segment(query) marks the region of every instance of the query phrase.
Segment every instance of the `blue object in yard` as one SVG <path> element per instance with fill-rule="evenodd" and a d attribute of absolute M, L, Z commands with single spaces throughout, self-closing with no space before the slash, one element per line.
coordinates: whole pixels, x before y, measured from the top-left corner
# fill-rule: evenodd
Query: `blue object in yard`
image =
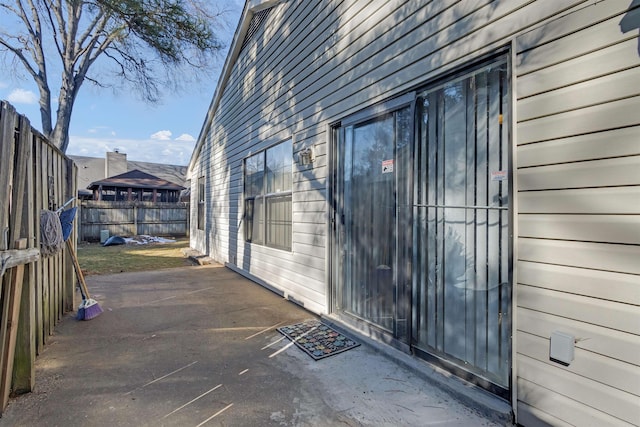
<path fill-rule="evenodd" d="M 117 236 L 112 236 L 104 242 L 103 246 L 122 245 L 126 244 L 126 242 L 123 237 Z"/>
<path fill-rule="evenodd" d="M 67 241 L 73 229 L 73 221 L 76 213 L 77 207 L 72 208 L 64 211 L 60 213 L 59 217 L 61 225 L 63 237 L 63 241 Z"/>

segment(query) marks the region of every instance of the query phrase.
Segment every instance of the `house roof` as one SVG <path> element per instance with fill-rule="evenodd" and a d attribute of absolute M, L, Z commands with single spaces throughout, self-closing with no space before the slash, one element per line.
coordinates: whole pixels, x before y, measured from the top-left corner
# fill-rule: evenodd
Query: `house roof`
<path fill-rule="evenodd" d="M 220 76 L 209 108 L 190 160 L 187 172 L 187 179 L 200 153 L 221 98 L 236 61 L 243 47 L 243 43 L 246 35 L 250 28 L 251 21 L 254 15 L 261 11 L 272 7 L 284 1 L 285 0 L 246 0 L 242 13 Z"/>
<path fill-rule="evenodd" d="M 150 189 L 183 190 L 185 187 L 178 185 L 139 170 L 135 170 L 91 183 L 87 188 L 92 189 L 103 186 L 126 188 L 146 188 Z"/>
<path fill-rule="evenodd" d="M 185 185 L 186 181 L 185 177 L 187 170 L 187 166 L 161 164 L 156 163 L 133 161 L 127 160 L 127 171 L 138 170 L 179 185 Z M 78 168 L 78 188 L 86 188 L 92 183 L 109 177 L 105 177 L 105 158 L 88 157 L 84 156 L 69 155 L 68 157 L 72 159 Z"/>

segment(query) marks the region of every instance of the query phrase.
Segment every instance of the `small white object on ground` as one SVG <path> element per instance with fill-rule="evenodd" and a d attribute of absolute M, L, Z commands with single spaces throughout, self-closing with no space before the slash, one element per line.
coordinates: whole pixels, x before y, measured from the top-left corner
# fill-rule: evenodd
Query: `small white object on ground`
<path fill-rule="evenodd" d="M 161 237 L 145 235 L 138 235 L 140 236 L 135 236 L 127 238 L 124 238 L 127 244 L 136 244 L 141 245 L 155 243 L 173 243 L 177 241 L 174 239 L 169 239 Z"/>

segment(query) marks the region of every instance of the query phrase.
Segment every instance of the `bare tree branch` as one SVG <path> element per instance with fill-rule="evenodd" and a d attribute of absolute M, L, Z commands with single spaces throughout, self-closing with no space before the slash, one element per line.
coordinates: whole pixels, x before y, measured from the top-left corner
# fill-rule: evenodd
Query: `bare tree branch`
<path fill-rule="evenodd" d="M 222 46 L 213 29 L 217 20 L 221 19 L 220 11 L 211 10 L 211 4 L 204 0 L 14 0 L 13 4 L 0 0 L 0 15 L 14 16 L 22 25 L 21 29 L 0 31 L 0 54 L 9 55 L 26 70 L 36 83 L 40 92 L 40 103 L 43 131 L 62 151 L 66 151 L 69 128 L 73 107 L 83 83 L 87 81 L 99 87 L 111 86 L 102 79 L 88 76 L 89 71 L 99 62 L 104 72 L 114 72 L 115 82 L 124 82 L 136 88 L 146 101 L 155 102 L 160 98 L 161 90 L 170 85 L 176 86 L 179 79 L 170 77 L 186 67 L 203 70 L 211 65 L 211 55 L 221 50 Z M 52 114 L 48 67 L 53 62 L 61 72 L 61 79 L 56 85 L 59 91 L 54 127 L 51 122 Z"/>
<path fill-rule="evenodd" d="M 51 34 L 53 38 L 56 48 L 61 59 L 65 58 L 64 57 L 64 50 L 63 41 L 65 38 L 61 31 L 59 27 L 56 30 L 56 23 L 54 20 L 52 9 L 53 5 L 49 2 L 45 0 L 44 3 L 44 8 L 47 15 L 48 20 L 51 27 Z M 33 0 L 29 0 L 30 2 Z"/>

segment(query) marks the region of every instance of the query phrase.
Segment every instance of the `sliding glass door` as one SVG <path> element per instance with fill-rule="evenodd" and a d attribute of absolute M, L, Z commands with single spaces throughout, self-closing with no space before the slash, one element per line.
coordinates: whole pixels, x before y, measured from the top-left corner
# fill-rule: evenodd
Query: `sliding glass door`
<path fill-rule="evenodd" d="M 401 293 L 410 290 L 410 275 L 403 278 L 398 275 L 398 253 L 406 254 L 406 231 L 411 225 L 406 223 L 400 232 L 398 221 L 406 220 L 408 207 L 405 199 L 403 212 L 398 212 L 398 203 L 408 197 L 409 190 L 406 183 L 412 172 L 407 163 L 410 159 L 411 141 L 411 119 L 409 107 L 363 122 L 343 127 L 338 131 L 337 158 L 338 158 L 335 189 L 339 207 L 337 233 L 338 259 L 337 289 L 335 305 L 341 311 L 366 321 L 390 333 L 396 333 L 398 328 L 406 330 L 407 316 Z M 401 237 L 404 244 L 397 243 Z"/>
<path fill-rule="evenodd" d="M 403 98 L 404 103 L 376 109 L 380 114 L 357 115 L 334 127 L 331 188 L 333 215 L 332 310 L 346 318 L 356 318 L 381 331 L 402 347 L 450 366 L 457 366 L 489 387 L 508 388 L 510 371 L 511 297 L 510 174 L 509 102 L 510 94 L 506 60 L 501 60 Z"/>

